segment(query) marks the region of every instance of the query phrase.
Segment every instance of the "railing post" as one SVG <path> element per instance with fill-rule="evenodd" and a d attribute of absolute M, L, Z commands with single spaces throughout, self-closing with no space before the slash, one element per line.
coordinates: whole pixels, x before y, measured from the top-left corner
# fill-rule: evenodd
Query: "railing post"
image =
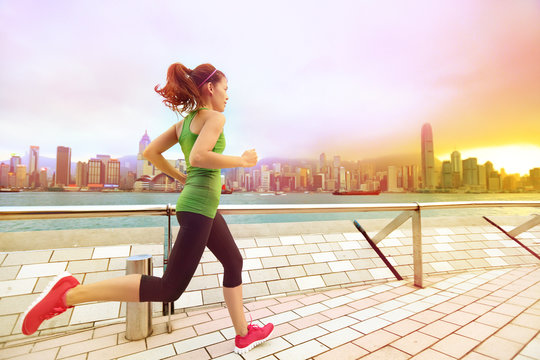
<path fill-rule="evenodd" d="M 418 203 L 418 208 L 413 211 L 412 218 L 413 247 L 413 255 L 414 277 L 414 285 L 419 287 L 423 287 L 423 273 L 422 250 L 422 244 L 421 221 L 421 213 L 420 206 Z"/>

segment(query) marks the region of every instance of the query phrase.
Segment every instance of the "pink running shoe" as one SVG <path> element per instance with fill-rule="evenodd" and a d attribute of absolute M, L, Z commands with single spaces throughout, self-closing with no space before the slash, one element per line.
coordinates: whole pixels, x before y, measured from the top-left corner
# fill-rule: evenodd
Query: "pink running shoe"
<path fill-rule="evenodd" d="M 31 335 L 37 330 L 43 321 L 58 315 L 64 312 L 69 308 L 66 304 L 65 295 L 69 289 L 73 288 L 79 284 L 79 281 L 68 272 L 64 272 L 51 281 L 47 287 L 36 301 L 33 302 L 23 315 L 22 332 L 26 335 Z"/>
<path fill-rule="evenodd" d="M 252 325 L 251 322 L 248 326 L 248 333 L 244 336 L 237 335 L 235 339 L 235 347 L 234 352 L 239 354 L 243 354 L 248 352 L 254 347 L 262 343 L 268 339 L 274 328 L 274 326 L 271 322 L 267 324 L 262 328 L 256 325 Z"/>

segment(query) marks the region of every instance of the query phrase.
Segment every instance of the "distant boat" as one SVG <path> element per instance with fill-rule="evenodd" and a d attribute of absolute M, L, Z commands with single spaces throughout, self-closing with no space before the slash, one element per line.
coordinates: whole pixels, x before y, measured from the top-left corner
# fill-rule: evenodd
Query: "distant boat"
<path fill-rule="evenodd" d="M 221 195 L 222 194 L 231 194 L 233 193 L 233 189 L 231 188 L 226 188 L 225 185 L 222 185 Z"/>
<path fill-rule="evenodd" d="M 334 195 L 379 195 L 381 191 L 380 190 L 368 191 L 337 191 L 337 190 L 332 193 Z"/>

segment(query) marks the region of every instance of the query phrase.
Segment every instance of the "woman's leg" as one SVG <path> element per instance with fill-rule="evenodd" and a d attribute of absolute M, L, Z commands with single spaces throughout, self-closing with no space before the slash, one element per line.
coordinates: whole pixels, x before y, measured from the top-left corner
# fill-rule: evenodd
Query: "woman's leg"
<path fill-rule="evenodd" d="M 66 295 L 66 302 L 68 306 L 93 301 L 116 301 L 143 302 L 150 301 L 171 302 L 178 299 L 188 285 L 197 267 L 206 246 L 213 220 L 203 215 L 186 212 L 178 212 L 177 217 L 181 227 L 169 258 L 168 265 L 163 277 L 158 277 L 135 274 L 102 281 L 86 285 L 80 285 L 68 291 Z"/>
<path fill-rule="evenodd" d="M 105 280 L 86 285 L 80 285 L 70 290 L 66 294 L 66 304 L 69 306 L 73 306 L 77 304 L 94 301 L 114 301 L 135 302 L 139 302 L 139 289 L 142 275 L 136 274 Z"/>
<path fill-rule="evenodd" d="M 224 298 L 237 335 L 245 336 L 248 330 L 243 307 L 242 284 L 242 266 L 243 260 L 238 248 L 222 215 L 218 212 L 215 217 L 208 241 L 207 246 L 222 264 L 224 268 L 223 289 Z"/>

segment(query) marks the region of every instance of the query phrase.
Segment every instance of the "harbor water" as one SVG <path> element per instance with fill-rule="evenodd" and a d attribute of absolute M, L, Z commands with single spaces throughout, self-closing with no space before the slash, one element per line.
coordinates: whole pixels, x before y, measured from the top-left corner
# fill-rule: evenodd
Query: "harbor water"
<path fill-rule="evenodd" d="M 437 202 L 460 201 L 540 201 L 540 193 L 517 193 L 475 194 L 460 193 L 456 194 L 430 193 L 383 193 L 377 196 L 336 196 L 329 193 L 288 193 L 281 195 L 258 193 L 235 193 L 221 196 L 221 204 L 227 205 L 258 204 L 300 204 L 387 203 Z M 0 193 L 0 206 L 52 206 L 95 205 L 131 205 L 176 204 L 178 193 L 120 192 L 80 192 L 76 193 L 58 192 L 18 192 L 18 193 Z M 157 227 L 166 225 L 166 217 L 153 216 L 155 217 L 97 218 L 10 221 L 0 221 L 0 232 L 38 231 L 44 230 L 80 229 L 138 227 Z M 291 222 L 340 220 L 347 220 L 373 218 L 391 218 L 396 216 L 396 212 L 351 212 L 347 213 L 274 214 L 264 215 L 225 215 L 227 222 L 233 224 Z M 530 215 L 539 211 L 534 208 L 506 208 L 499 208 L 435 210 L 424 211 L 421 217 L 434 216 Z"/>

